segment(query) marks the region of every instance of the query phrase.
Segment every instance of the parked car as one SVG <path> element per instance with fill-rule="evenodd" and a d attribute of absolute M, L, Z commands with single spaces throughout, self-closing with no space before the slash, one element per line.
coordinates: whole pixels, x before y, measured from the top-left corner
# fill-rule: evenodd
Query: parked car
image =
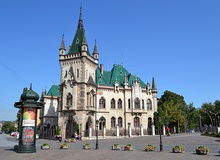
<path fill-rule="evenodd" d="M 14 137 L 18 136 L 16 135 L 20 133 L 16 132 L 12 132 L 10 135 Z"/>

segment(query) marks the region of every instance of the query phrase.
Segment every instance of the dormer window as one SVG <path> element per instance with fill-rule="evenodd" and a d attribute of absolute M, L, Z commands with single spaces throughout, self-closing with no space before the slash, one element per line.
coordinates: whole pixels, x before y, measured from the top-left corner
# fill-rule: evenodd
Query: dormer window
<path fill-rule="evenodd" d="M 79 39 L 77 37 L 76 42 L 76 44 L 79 44 Z"/>

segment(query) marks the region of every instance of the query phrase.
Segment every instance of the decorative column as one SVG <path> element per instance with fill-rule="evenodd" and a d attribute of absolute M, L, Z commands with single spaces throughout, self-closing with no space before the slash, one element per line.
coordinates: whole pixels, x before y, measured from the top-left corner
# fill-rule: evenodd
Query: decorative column
<path fill-rule="evenodd" d="M 176 133 L 176 127 L 174 125 L 174 133 Z"/>
<path fill-rule="evenodd" d="M 39 95 L 35 92 L 32 89 L 32 85 L 31 85 L 29 90 L 25 92 L 22 94 L 19 102 L 15 102 L 14 106 L 17 108 L 19 108 L 21 112 L 20 116 L 19 129 L 19 144 L 14 146 L 15 151 L 18 153 L 32 153 L 36 152 L 36 133 L 37 113 L 37 109 L 39 109 L 43 107 L 44 106 L 43 103 L 39 102 L 37 102 L 39 98 Z"/>
<path fill-rule="evenodd" d="M 140 130 L 140 136 L 143 136 L 144 135 L 143 128 L 142 124 L 141 123 Z"/>
<path fill-rule="evenodd" d="M 152 125 L 152 135 L 155 135 L 155 127 L 156 126 Z"/>
<path fill-rule="evenodd" d="M 116 136 L 119 137 L 119 127 L 120 126 L 116 125 Z"/>
<path fill-rule="evenodd" d="M 128 133 L 129 139 L 132 135 L 131 123 L 128 123 Z"/>
<path fill-rule="evenodd" d="M 103 139 L 107 138 L 106 137 L 106 127 L 104 125 L 103 132 Z"/>
<path fill-rule="evenodd" d="M 92 136 L 92 126 L 89 126 L 89 137 L 91 140 Z"/>
<path fill-rule="evenodd" d="M 162 134 L 165 135 L 166 133 L 165 129 L 165 125 L 162 125 L 163 129 L 163 130 Z"/>

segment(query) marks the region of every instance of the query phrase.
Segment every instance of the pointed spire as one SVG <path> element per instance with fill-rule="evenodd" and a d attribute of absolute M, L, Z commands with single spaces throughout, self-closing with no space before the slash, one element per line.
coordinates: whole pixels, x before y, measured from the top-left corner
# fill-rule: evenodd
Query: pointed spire
<path fill-rule="evenodd" d="M 60 48 L 59 50 L 64 49 L 62 50 L 67 50 L 65 48 L 64 35 L 65 34 L 63 34 L 61 43 Z"/>
<path fill-rule="evenodd" d="M 83 24 L 82 15 L 82 6 L 80 6 L 80 12 L 78 25 L 78 29 L 79 29 L 83 28 Z"/>
<path fill-rule="evenodd" d="M 157 90 L 156 87 L 154 77 L 152 79 L 152 90 Z"/>
<path fill-rule="evenodd" d="M 98 48 L 97 50 L 96 39 L 95 41 L 94 50 L 93 51 L 93 55 L 96 54 L 98 54 Z"/>

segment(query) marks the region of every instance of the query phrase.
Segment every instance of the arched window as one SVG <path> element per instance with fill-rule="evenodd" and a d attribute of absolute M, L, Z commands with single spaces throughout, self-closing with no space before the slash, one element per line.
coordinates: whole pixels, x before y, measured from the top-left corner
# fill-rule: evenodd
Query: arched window
<path fill-rule="evenodd" d="M 134 120 L 134 127 L 139 127 L 140 125 L 140 121 L 139 117 L 135 117 Z"/>
<path fill-rule="evenodd" d="M 135 101 L 135 109 L 140 109 L 140 102 L 139 98 L 136 98 Z"/>
<path fill-rule="evenodd" d="M 101 97 L 99 101 L 99 108 L 105 108 L 105 101 L 104 97 Z"/>
<path fill-rule="evenodd" d="M 131 101 L 132 100 L 128 99 L 128 109 L 131 109 Z"/>
<path fill-rule="evenodd" d="M 66 102 L 67 106 L 72 106 L 72 97 L 71 93 L 68 93 L 67 98 L 67 104 Z"/>
<path fill-rule="evenodd" d="M 115 117 L 112 117 L 111 120 L 111 126 L 112 128 L 116 126 L 116 121 Z"/>
<path fill-rule="evenodd" d="M 118 120 L 118 126 L 121 127 L 122 127 L 123 122 L 122 121 L 122 117 L 119 117 Z"/>
<path fill-rule="evenodd" d="M 142 100 L 142 109 L 144 109 L 144 100 Z"/>
<path fill-rule="evenodd" d="M 105 127 L 106 121 L 104 117 L 101 117 L 99 120 L 99 130 L 103 130 Z"/>
<path fill-rule="evenodd" d="M 118 101 L 118 109 L 122 109 L 122 100 L 120 98 Z"/>
<path fill-rule="evenodd" d="M 152 103 L 150 99 L 148 99 L 147 102 L 147 108 L 148 110 L 152 110 Z"/>
<path fill-rule="evenodd" d="M 111 109 L 115 109 L 115 100 L 113 98 L 111 101 Z"/>

